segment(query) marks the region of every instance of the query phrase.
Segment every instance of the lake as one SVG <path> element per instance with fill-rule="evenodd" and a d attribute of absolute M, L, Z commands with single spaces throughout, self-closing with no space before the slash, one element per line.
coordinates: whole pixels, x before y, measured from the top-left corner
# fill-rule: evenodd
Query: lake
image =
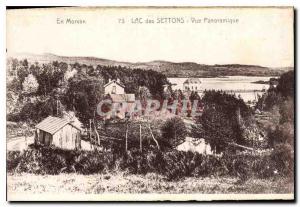
<path fill-rule="evenodd" d="M 201 82 L 200 90 L 218 90 L 229 91 L 233 90 L 235 91 L 239 90 L 241 91 L 246 90 L 246 92 L 235 92 L 236 96 L 240 95 L 245 102 L 250 101 L 255 101 L 257 98 L 258 93 L 260 95 L 264 93 L 262 92 L 257 92 L 265 89 L 266 91 L 269 87 L 269 84 L 257 84 L 252 82 L 259 81 L 268 81 L 271 77 L 249 76 L 225 76 L 227 77 L 207 78 L 200 78 Z M 173 84 L 171 89 L 175 90 L 178 89 L 183 90 L 183 82 L 188 78 L 168 78 L 169 82 Z M 251 91 L 253 92 L 249 92 L 249 90 Z M 202 95 L 201 93 L 200 91 L 200 95 Z"/>

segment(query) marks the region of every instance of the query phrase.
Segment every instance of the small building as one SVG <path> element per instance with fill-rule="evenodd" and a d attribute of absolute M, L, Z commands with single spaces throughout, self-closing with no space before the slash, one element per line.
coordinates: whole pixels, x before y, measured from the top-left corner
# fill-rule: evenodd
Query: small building
<path fill-rule="evenodd" d="M 124 91 L 125 86 L 120 82 L 120 79 L 112 80 L 110 78 L 108 83 L 104 85 L 105 94 L 125 94 L 125 89 Z"/>
<path fill-rule="evenodd" d="M 66 119 L 64 119 L 56 117 L 49 116 L 38 124 L 37 123 L 36 128 L 35 143 L 41 144 L 46 146 L 53 145 L 60 148 L 65 149 L 80 149 L 81 147 L 81 129 L 77 126 L 76 126 Z"/>
<path fill-rule="evenodd" d="M 108 119 L 115 118 L 124 119 L 126 115 L 126 113 L 135 103 L 135 94 L 127 94 L 124 89 L 125 87 L 120 81 L 120 79 L 113 80 L 109 79 L 109 81 L 105 86 L 104 84 L 105 94 L 112 100 L 112 104 L 118 104 L 123 110 L 116 111 L 116 114 L 113 115 L 113 114 L 108 115 L 104 118 Z M 125 104 L 126 102 L 126 106 L 125 108 Z M 124 108 L 123 106 L 124 104 Z"/>
<path fill-rule="evenodd" d="M 125 103 L 123 102 L 130 103 L 134 103 L 135 101 L 135 94 L 111 94 L 110 96 L 112 100 L 113 103 Z"/>
<path fill-rule="evenodd" d="M 184 81 L 183 86 L 184 91 L 196 91 L 200 90 L 201 84 L 201 82 L 199 78 L 188 78 L 188 79 Z"/>
<path fill-rule="evenodd" d="M 106 116 L 106 119 L 115 118 L 124 119 L 126 116 L 126 112 L 128 112 L 134 107 L 135 101 L 135 94 L 110 94 L 109 96 L 110 100 L 111 98 L 112 104 L 116 104 L 119 105 L 120 109 L 120 110 L 115 111 L 115 114 L 111 114 Z"/>
<path fill-rule="evenodd" d="M 178 145 L 176 149 L 179 151 L 186 151 L 197 152 L 200 154 L 213 154 L 211 147 L 208 143 L 207 144 L 203 138 L 199 139 L 190 137 L 186 137 L 186 141 L 179 145 Z"/>

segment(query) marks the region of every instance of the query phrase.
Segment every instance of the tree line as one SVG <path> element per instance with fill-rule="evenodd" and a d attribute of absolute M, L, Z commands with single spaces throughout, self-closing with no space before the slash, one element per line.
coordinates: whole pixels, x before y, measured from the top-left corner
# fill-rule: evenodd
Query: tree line
<path fill-rule="evenodd" d="M 95 67 L 77 63 L 71 64 L 56 61 L 49 63 L 30 63 L 26 60 L 10 59 L 7 62 L 8 76 L 7 91 L 8 119 L 16 121 L 28 121 L 37 122 L 49 115 L 59 115 L 65 110 L 71 110 L 77 112 L 79 118 L 84 124 L 88 124 L 88 120 L 95 117 L 96 106 L 104 96 L 104 85 L 110 79 L 114 79 L 119 78 L 125 86 L 125 93 L 133 93 L 139 96 L 140 92 L 140 87 L 145 87 L 150 93 L 153 98 L 163 99 L 164 85 L 168 83 L 166 76 L 160 73 L 150 70 L 132 69 L 119 66 L 103 66 L 99 65 Z"/>

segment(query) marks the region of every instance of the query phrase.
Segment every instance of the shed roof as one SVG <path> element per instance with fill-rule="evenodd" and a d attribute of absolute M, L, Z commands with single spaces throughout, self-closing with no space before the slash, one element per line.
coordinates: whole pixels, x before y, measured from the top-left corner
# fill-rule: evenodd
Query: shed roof
<path fill-rule="evenodd" d="M 36 129 L 37 128 L 44 131 L 49 133 L 52 134 L 56 133 L 57 131 L 66 125 L 69 124 L 73 126 L 78 129 L 79 131 L 78 127 L 75 126 L 71 123 L 68 120 L 56 117 L 49 116 L 38 124 L 36 125 Z"/>
<path fill-rule="evenodd" d="M 201 82 L 199 78 L 188 78 L 188 79 L 184 81 L 184 83 L 189 84 L 201 84 Z"/>
<path fill-rule="evenodd" d="M 135 94 L 110 94 L 110 96 L 111 98 L 114 103 L 129 102 L 135 102 Z"/>

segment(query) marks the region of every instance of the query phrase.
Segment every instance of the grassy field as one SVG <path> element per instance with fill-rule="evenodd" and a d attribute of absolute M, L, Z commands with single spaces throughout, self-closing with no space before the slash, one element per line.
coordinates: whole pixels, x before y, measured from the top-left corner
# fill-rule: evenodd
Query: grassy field
<path fill-rule="evenodd" d="M 127 174 L 123 173 L 107 174 L 81 175 L 73 173 L 74 174 L 46 175 L 22 174 L 7 174 L 7 186 L 8 194 L 13 193 L 77 193 L 90 194 L 113 193 L 197 193 L 209 194 L 220 193 L 230 193 L 245 194 L 249 193 L 254 194 L 261 194 L 294 193 L 294 188 L 293 181 L 279 178 L 269 179 L 250 179 L 243 183 L 239 182 L 236 178 L 225 177 L 221 178 L 194 178 L 190 177 L 177 181 L 167 181 L 161 176 L 156 174 L 138 175 Z"/>

